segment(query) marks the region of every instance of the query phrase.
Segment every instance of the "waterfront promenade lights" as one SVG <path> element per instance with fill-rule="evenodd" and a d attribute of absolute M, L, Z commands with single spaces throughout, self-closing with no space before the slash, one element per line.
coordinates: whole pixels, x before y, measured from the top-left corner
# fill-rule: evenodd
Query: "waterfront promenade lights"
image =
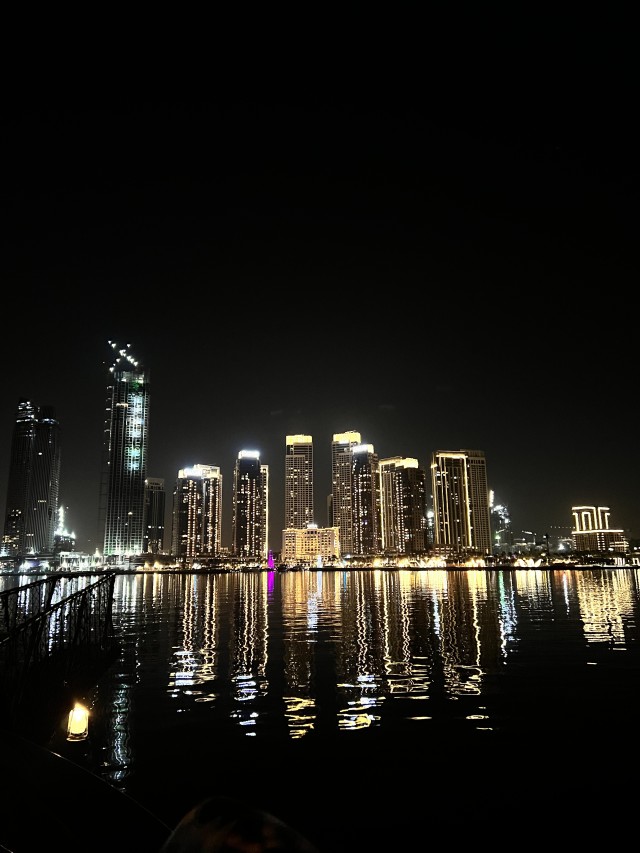
<path fill-rule="evenodd" d="M 88 719 L 89 713 L 87 708 L 77 701 L 68 716 L 67 737 L 67 741 L 72 741 L 85 740 L 88 736 Z"/>

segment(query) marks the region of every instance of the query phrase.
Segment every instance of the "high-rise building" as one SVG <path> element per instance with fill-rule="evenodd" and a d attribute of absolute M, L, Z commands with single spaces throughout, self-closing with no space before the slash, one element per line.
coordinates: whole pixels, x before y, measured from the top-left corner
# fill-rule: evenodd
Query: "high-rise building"
<path fill-rule="evenodd" d="M 148 450 L 150 398 L 149 374 L 132 355 L 129 344 L 121 348 L 115 342 L 109 342 L 116 357 L 110 368 L 111 379 L 107 391 L 99 504 L 99 535 L 103 543 L 104 558 L 124 559 L 144 553 L 144 536 L 145 486 Z"/>
<path fill-rule="evenodd" d="M 427 479 L 426 470 L 419 466 L 418 459 L 406 457 L 393 457 L 380 460 L 381 532 L 382 552 L 388 556 L 399 555 L 414 556 L 426 553 L 429 548 L 427 516 Z"/>
<path fill-rule="evenodd" d="M 381 554 L 379 461 L 372 444 L 363 444 L 352 447 L 352 475 L 351 479 L 352 493 L 352 554 L 356 556 L 375 556 Z"/>
<path fill-rule="evenodd" d="M 65 508 L 61 505 L 58 510 L 58 523 L 54 535 L 54 554 L 60 554 L 64 552 L 70 554 L 76 551 L 76 538 L 75 533 L 68 531 L 65 525 Z"/>
<path fill-rule="evenodd" d="M 166 501 L 165 484 L 164 478 L 150 478 L 145 479 L 145 501 L 143 550 L 145 554 L 164 554 L 165 505 Z"/>
<path fill-rule="evenodd" d="M 241 450 L 238 455 L 234 469 L 232 509 L 232 551 L 234 556 L 241 560 L 262 561 L 267 559 L 268 541 L 268 466 L 260 463 L 259 451 Z"/>
<path fill-rule="evenodd" d="M 456 451 L 435 451 L 432 455 L 431 471 L 433 498 L 435 546 L 452 555 L 477 554 L 492 554 L 490 515 L 490 498 L 488 486 L 485 453 L 478 450 L 460 450 Z"/>
<path fill-rule="evenodd" d="M 352 479 L 353 459 L 353 448 L 361 444 L 361 436 L 359 432 L 349 431 L 334 434 L 331 447 L 332 479 L 332 490 L 329 505 L 329 526 L 338 528 L 342 555 L 347 556 L 353 553 L 354 544 L 353 531 Z"/>
<path fill-rule="evenodd" d="M 311 435 L 286 435 L 285 472 L 285 508 L 284 525 L 285 529 L 304 529 L 314 522 L 313 440 Z"/>
<path fill-rule="evenodd" d="M 263 499 L 262 506 L 262 532 L 263 540 L 261 550 L 261 560 L 267 560 L 269 555 L 269 466 L 265 464 L 261 464 L 260 469 Z"/>
<path fill-rule="evenodd" d="M 61 456 L 60 439 L 60 427 L 53 408 L 49 406 L 38 407 L 24 398 L 20 398 L 12 438 L 3 541 L 3 553 L 14 558 L 30 555 L 53 554 L 54 540 L 58 519 Z"/>
<path fill-rule="evenodd" d="M 204 557 L 219 557 L 221 550 L 222 515 L 222 475 L 218 466 L 196 464 L 191 467 L 179 470 L 173 497 L 172 528 L 172 539 L 171 552 L 174 557 L 190 561 Z"/>
<path fill-rule="evenodd" d="M 493 490 L 490 490 L 490 513 L 492 534 L 493 550 L 494 554 L 499 555 L 512 550 L 514 540 L 508 506 L 496 502 Z"/>

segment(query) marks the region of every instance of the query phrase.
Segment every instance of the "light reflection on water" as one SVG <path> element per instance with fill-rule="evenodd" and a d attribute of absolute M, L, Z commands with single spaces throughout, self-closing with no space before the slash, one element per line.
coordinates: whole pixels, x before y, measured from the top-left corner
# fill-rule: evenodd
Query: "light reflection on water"
<path fill-rule="evenodd" d="M 128 777 L 137 770 L 137 743 L 154 741 L 156 751 L 170 750 L 174 735 L 191 727 L 211 740 L 249 738 L 271 742 L 298 740 L 311 734 L 339 732 L 342 738 L 362 729 L 378 729 L 390 738 L 408 730 L 417 740 L 447 725 L 478 732 L 553 728 L 566 719 L 587 725 L 606 714 L 618 723 L 630 720 L 639 665 L 638 638 L 639 588 L 638 569 L 591 569 L 572 570 L 397 570 L 262 572 L 216 574 L 129 573 L 116 578 L 113 618 L 122 653 L 87 698 L 92 716 L 93 746 L 102 777 L 126 791 Z"/>

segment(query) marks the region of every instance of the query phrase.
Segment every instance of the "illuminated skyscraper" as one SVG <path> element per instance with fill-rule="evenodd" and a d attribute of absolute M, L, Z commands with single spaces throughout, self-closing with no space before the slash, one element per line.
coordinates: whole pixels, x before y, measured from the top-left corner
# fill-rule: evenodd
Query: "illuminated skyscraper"
<path fill-rule="evenodd" d="M 486 461 L 484 452 L 476 450 L 455 451 L 437 451 L 432 454 L 431 472 L 434 509 L 434 528 L 435 546 L 442 549 L 448 554 L 458 555 L 471 554 L 492 554 L 490 515 L 490 495 L 487 480 Z"/>
<path fill-rule="evenodd" d="M 65 524 L 65 509 L 61 505 L 58 510 L 58 523 L 54 535 L 54 553 L 59 554 L 62 552 L 74 552 L 76 549 L 76 538 L 74 533 L 67 530 Z"/>
<path fill-rule="evenodd" d="M 347 556 L 353 553 L 354 544 L 353 533 L 352 477 L 353 459 L 353 448 L 361 444 L 361 436 L 359 432 L 349 431 L 347 432 L 334 434 L 331 449 L 332 473 L 332 490 L 329 508 L 329 526 L 338 528 L 342 555 Z"/>
<path fill-rule="evenodd" d="M 501 554 L 512 550 L 514 540 L 511 525 L 511 521 L 507 505 L 496 503 L 494 491 L 490 489 L 490 514 L 492 534 L 493 550 L 494 554 Z"/>
<path fill-rule="evenodd" d="M 363 444 L 352 447 L 352 476 L 351 480 L 352 492 L 352 554 L 359 556 L 375 556 L 381 554 L 379 461 L 372 444 Z"/>
<path fill-rule="evenodd" d="M 381 500 L 381 537 L 383 554 L 392 555 L 417 555 L 426 553 L 429 546 L 427 535 L 427 477 L 425 469 L 420 467 L 416 458 L 394 457 L 381 460 L 379 464 Z"/>
<path fill-rule="evenodd" d="M 147 554 L 164 554 L 164 523 L 166 497 L 165 492 L 165 483 L 163 478 L 146 478 L 145 483 L 145 501 L 143 551 Z"/>
<path fill-rule="evenodd" d="M 103 542 L 103 557 L 122 558 L 143 554 L 144 550 L 144 533 L 145 488 L 148 448 L 150 398 L 149 387 L 149 375 L 129 351 L 130 343 L 121 349 L 116 343 L 109 342 L 115 354 L 115 362 L 110 366 L 111 381 L 107 388 L 102 467 L 99 501 L 99 535 Z"/>
<path fill-rule="evenodd" d="M 260 469 L 263 499 L 262 510 L 262 535 L 261 558 L 267 561 L 269 554 L 269 466 L 265 464 L 261 464 Z"/>
<path fill-rule="evenodd" d="M 285 529 L 304 529 L 314 522 L 313 441 L 311 435 L 287 435 L 286 440 L 285 471 L 285 512 L 284 523 Z"/>
<path fill-rule="evenodd" d="M 186 559 L 188 561 L 203 557 L 219 557 L 221 549 L 222 511 L 222 476 L 219 467 L 207 465 L 195 465 L 188 468 L 179 470 L 173 500 L 172 529 L 172 541 L 171 552 L 173 556 Z"/>
<path fill-rule="evenodd" d="M 3 542 L 3 553 L 9 556 L 52 554 L 54 549 L 54 537 L 58 522 L 60 471 L 61 458 L 59 421 L 54 417 L 54 409 L 49 406 L 38 407 L 22 397 L 19 401 L 12 439 Z"/>
<path fill-rule="evenodd" d="M 261 561 L 267 559 L 268 541 L 268 466 L 260 463 L 259 451 L 241 450 L 238 455 L 234 469 L 232 513 L 232 543 L 233 555 L 242 560 Z"/>

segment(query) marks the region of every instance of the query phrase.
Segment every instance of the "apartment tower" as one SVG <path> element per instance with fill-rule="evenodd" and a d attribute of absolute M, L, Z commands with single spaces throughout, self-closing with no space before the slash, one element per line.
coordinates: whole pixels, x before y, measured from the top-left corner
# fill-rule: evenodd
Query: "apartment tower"
<path fill-rule="evenodd" d="M 12 436 L 2 553 L 8 556 L 21 557 L 29 555 L 52 554 L 54 549 L 54 539 L 58 521 L 61 455 L 60 442 L 60 427 L 53 408 L 49 406 L 38 407 L 24 398 L 20 398 Z"/>
<path fill-rule="evenodd" d="M 285 508 L 284 525 L 285 529 L 305 529 L 314 522 L 313 448 L 312 435 L 286 435 L 285 470 Z"/>
<path fill-rule="evenodd" d="M 456 451 L 435 451 L 432 455 L 431 469 L 434 510 L 434 545 L 449 555 L 461 556 L 467 554 L 492 554 L 490 515 L 490 496 L 487 479 L 485 452 L 477 450 L 461 450 Z"/>
<path fill-rule="evenodd" d="M 243 561 L 261 562 L 267 559 L 268 537 L 268 466 L 260 463 L 259 451 L 241 450 L 238 455 L 234 469 L 232 508 L 232 550 L 235 557 Z"/>
<path fill-rule="evenodd" d="M 352 552 L 356 556 L 375 556 L 381 554 L 379 461 L 372 444 L 355 445 L 352 449 Z"/>
<path fill-rule="evenodd" d="M 381 509 L 381 540 L 383 553 L 390 556 L 414 556 L 426 553 L 429 546 L 427 531 L 427 477 L 426 470 L 419 466 L 418 459 L 405 457 L 391 457 L 379 461 Z"/>
<path fill-rule="evenodd" d="M 123 559 L 144 553 L 145 486 L 148 450 L 150 396 L 149 391 L 149 376 L 130 351 L 130 343 L 123 347 L 113 342 L 109 342 L 114 352 L 114 360 L 110 368 L 111 380 L 107 388 L 101 479 L 99 501 L 99 534 L 103 544 L 104 558 Z"/>
<path fill-rule="evenodd" d="M 219 557 L 221 552 L 222 512 L 222 475 L 218 466 L 196 464 L 188 468 L 179 469 L 173 498 L 171 555 L 188 562 L 204 557 Z"/>
<path fill-rule="evenodd" d="M 329 527 L 338 527 L 341 552 L 344 557 L 353 553 L 354 547 L 353 524 L 352 480 L 353 458 L 353 449 L 361 444 L 361 436 L 359 432 L 353 431 L 334 434 L 331 447 L 332 481 L 332 490 L 329 505 Z"/>

